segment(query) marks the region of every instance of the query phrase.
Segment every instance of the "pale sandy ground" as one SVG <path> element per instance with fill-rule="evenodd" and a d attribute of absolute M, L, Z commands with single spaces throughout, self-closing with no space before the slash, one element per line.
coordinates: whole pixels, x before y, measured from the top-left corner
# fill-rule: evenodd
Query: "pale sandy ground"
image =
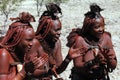
<path fill-rule="evenodd" d="M 68 49 L 66 46 L 67 41 L 66 38 L 66 37 L 71 30 L 73 28 L 77 27 L 81 27 L 82 25 L 82 24 L 84 17 L 84 13 L 86 13 L 89 9 L 89 4 L 94 3 L 96 3 L 102 7 L 100 8 L 104 8 L 105 10 L 101 13 L 105 18 L 106 26 L 106 30 L 110 32 L 112 34 L 112 38 L 114 47 L 118 61 L 118 63 L 117 67 L 114 71 L 114 72 L 110 74 L 110 76 L 111 80 L 120 80 L 120 71 L 119 73 L 120 69 L 120 53 L 119 55 L 120 49 L 119 50 L 120 46 L 120 30 L 119 32 L 120 28 L 119 24 L 120 22 L 120 0 L 71 0 L 67 3 L 65 3 L 60 5 L 62 9 L 63 15 L 63 16 L 64 17 L 60 18 L 62 23 L 63 28 L 62 29 L 62 33 L 60 39 L 61 37 L 62 43 L 62 53 L 64 58 L 67 55 Z M 17 12 L 15 12 L 12 14 L 10 15 L 14 17 L 18 15 L 18 13 L 23 11 L 27 11 L 34 15 L 35 16 L 37 21 L 38 21 L 38 17 L 36 15 L 36 11 L 35 11 L 36 9 L 35 4 L 33 0 L 25 0 L 27 1 L 23 2 L 21 6 L 19 7 Z M 67 68 L 60 76 L 64 78 L 64 80 L 71 80 L 67 77 L 69 77 L 70 71 L 72 67 L 72 61 L 68 66 Z M 35 30 L 36 30 L 38 22 L 33 23 L 31 24 L 33 25 Z M 44 5 L 41 10 L 41 14 L 44 11 L 45 7 Z M 0 18 L 1 18 L 0 24 L 2 24 L 3 18 L 5 18 L 1 16 Z M 9 23 L 11 23 L 10 20 Z"/>

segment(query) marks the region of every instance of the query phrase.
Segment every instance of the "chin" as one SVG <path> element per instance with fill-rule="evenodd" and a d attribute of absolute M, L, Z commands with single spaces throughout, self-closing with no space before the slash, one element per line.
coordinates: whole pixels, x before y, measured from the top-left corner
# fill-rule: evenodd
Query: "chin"
<path fill-rule="evenodd" d="M 98 37 L 96 38 L 101 38 L 102 36 L 102 34 L 100 34 L 96 36 Z"/>
<path fill-rule="evenodd" d="M 60 39 L 56 38 L 52 40 L 54 41 L 52 42 L 56 42 Z"/>
<path fill-rule="evenodd" d="M 53 42 L 57 42 L 56 38 L 55 40 L 54 38 Z"/>

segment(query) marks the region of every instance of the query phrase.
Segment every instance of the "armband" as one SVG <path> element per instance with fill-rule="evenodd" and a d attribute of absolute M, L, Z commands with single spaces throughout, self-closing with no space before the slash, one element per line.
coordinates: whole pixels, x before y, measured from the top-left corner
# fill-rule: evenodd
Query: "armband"
<path fill-rule="evenodd" d="M 64 61 L 68 63 L 72 60 L 68 58 L 67 57 Z"/>
<path fill-rule="evenodd" d="M 64 61 L 67 63 L 69 63 L 71 60 L 72 59 L 68 56 L 70 55 L 67 55 Z"/>

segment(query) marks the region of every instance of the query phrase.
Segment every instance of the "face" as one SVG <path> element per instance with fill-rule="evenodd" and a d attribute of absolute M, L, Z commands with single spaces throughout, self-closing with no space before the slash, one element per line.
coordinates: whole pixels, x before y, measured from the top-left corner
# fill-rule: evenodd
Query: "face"
<path fill-rule="evenodd" d="M 33 44 L 33 40 L 35 35 L 34 30 L 31 28 L 27 28 L 29 29 L 24 30 L 23 35 L 23 37 L 20 43 L 19 44 L 19 48 L 20 48 L 26 53 L 28 53 L 30 50 Z"/>
<path fill-rule="evenodd" d="M 55 42 L 59 39 L 61 32 L 61 24 L 59 20 L 53 20 L 53 25 L 49 33 L 49 35 L 51 38 L 53 42 Z"/>
<path fill-rule="evenodd" d="M 98 38 L 100 38 L 104 32 L 104 20 L 101 18 L 99 18 L 95 20 L 95 23 L 93 27 L 92 26 L 91 35 L 92 35 Z"/>

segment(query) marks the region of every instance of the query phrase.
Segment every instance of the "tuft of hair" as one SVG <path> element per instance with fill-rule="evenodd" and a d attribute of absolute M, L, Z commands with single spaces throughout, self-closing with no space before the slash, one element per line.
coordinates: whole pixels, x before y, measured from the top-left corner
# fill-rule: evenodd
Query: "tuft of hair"
<path fill-rule="evenodd" d="M 104 10 L 105 9 L 103 9 L 95 3 L 92 3 L 90 6 L 90 11 L 93 12 L 100 12 Z"/>
<path fill-rule="evenodd" d="M 87 17 L 88 17 L 92 19 L 96 17 L 96 13 L 94 12 L 88 12 L 84 14 L 86 18 Z"/>
<path fill-rule="evenodd" d="M 90 6 L 90 12 L 89 10 L 86 14 L 85 12 L 85 16 L 91 18 L 92 19 L 98 17 L 102 16 L 101 15 L 100 12 L 104 10 L 105 9 L 103 9 L 95 3 L 92 3 Z"/>
<path fill-rule="evenodd" d="M 55 13 L 57 11 L 62 14 L 60 6 L 55 3 L 50 3 L 46 4 L 46 6 L 47 10 L 53 13 Z"/>

